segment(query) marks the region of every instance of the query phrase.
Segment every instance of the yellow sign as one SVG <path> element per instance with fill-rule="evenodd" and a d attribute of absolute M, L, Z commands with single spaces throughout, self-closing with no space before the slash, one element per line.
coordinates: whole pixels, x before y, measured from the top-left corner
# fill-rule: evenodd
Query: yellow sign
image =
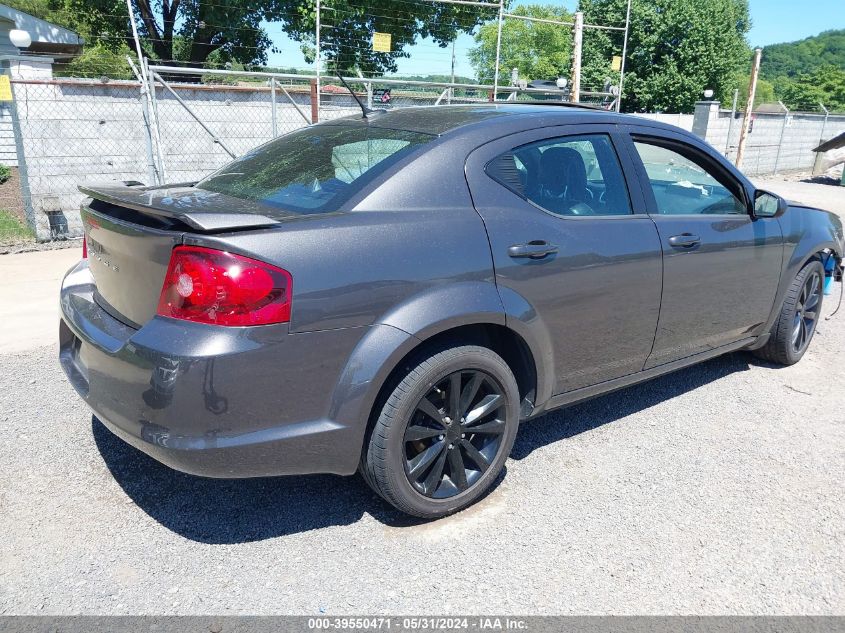
<path fill-rule="evenodd" d="M 391 34 L 387 33 L 374 32 L 372 44 L 373 50 L 377 52 L 391 52 Z"/>
<path fill-rule="evenodd" d="M 13 96 L 9 76 L 5 75 L 0 75 L 0 101 L 13 101 Z"/>
<path fill-rule="evenodd" d="M 622 60 L 621 56 L 613 56 L 612 59 L 612 70 L 617 72 L 621 70 L 621 64 Z"/>

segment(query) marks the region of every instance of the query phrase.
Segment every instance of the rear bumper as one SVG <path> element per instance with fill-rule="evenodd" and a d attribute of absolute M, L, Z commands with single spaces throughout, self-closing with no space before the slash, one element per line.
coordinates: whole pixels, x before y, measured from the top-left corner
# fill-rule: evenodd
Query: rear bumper
<path fill-rule="evenodd" d="M 243 477 L 314 473 L 353 474 L 358 466 L 365 419 L 343 423 L 329 418 L 333 410 L 332 395 L 351 353 L 368 328 L 353 328 L 290 335 L 287 325 L 244 328 L 211 326 L 157 317 L 137 330 L 108 315 L 94 300 L 94 286 L 85 260 L 67 274 L 61 289 L 60 362 L 70 382 L 100 420 L 118 436 L 159 461 L 178 470 L 208 477 Z"/>

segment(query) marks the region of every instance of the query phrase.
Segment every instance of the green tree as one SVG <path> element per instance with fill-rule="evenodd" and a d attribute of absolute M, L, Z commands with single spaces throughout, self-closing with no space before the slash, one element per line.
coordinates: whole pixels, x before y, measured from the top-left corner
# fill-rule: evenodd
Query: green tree
<path fill-rule="evenodd" d="M 818 67 L 812 74 L 803 74 L 793 79 L 782 77 L 775 80 L 775 87 L 777 95 L 789 109 L 797 110 L 818 111 L 820 103 L 830 110 L 841 111 L 845 110 L 845 69 L 830 65 Z"/>
<path fill-rule="evenodd" d="M 500 64 L 501 81 L 508 82 L 512 68 L 518 69 L 520 78 L 531 80 L 540 79 L 548 80 L 568 75 L 571 66 L 572 30 L 566 26 L 508 18 L 503 22 Z M 479 81 L 492 83 L 494 76 L 498 25 L 496 20 L 483 24 L 475 36 L 476 46 L 469 51 L 469 59 L 477 74 Z M 572 21 L 572 15 L 564 8 L 552 5 L 524 5 L 516 8 L 512 13 L 536 18 L 560 21 Z"/>
<path fill-rule="evenodd" d="M 306 59 L 313 62 L 315 34 L 315 0 L 131 0 L 145 54 L 157 61 L 200 68 L 238 62 L 247 65 L 265 64 L 272 43 L 262 24 L 266 22 L 279 22 L 291 38 L 302 42 Z M 405 0 L 333 0 L 322 3 L 321 56 L 328 67 L 338 66 L 347 72 L 356 69 L 375 74 L 396 70 L 396 59 L 410 56 L 405 49 L 419 38 L 430 37 L 444 49 L 462 32 L 470 32 L 490 14 L 490 10 L 474 6 L 423 2 L 411 4 Z M 116 52 L 127 46 L 134 49 L 125 0 L 9 0 L 12 6 L 79 32 L 88 41 Z M 391 33 L 392 52 L 374 52 L 370 44 L 374 32 Z"/>
<path fill-rule="evenodd" d="M 131 0 L 147 55 L 157 60 L 199 67 L 234 62 L 252 65 L 265 63 L 272 43 L 262 24 L 266 22 L 280 22 L 290 38 L 302 42 L 307 61 L 314 61 L 315 1 L 275 0 Z M 410 6 L 405 0 L 373 0 L 366 2 L 347 0 L 333 0 L 322 7 L 321 56 L 328 67 L 338 66 L 347 72 L 356 69 L 373 74 L 396 70 L 396 58 L 409 56 L 405 49 L 419 38 L 430 37 L 444 48 L 460 33 L 472 31 L 490 11 L 472 6 L 424 2 Z M 125 40 L 130 34 L 125 3 L 121 0 L 52 0 L 64 2 L 67 9 L 81 17 L 88 27 L 109 35 L 120 32 Z M 392 52 L 374 52 L 370 44 L 374 32 L 389 32 L 392 37 Z"/>
<path fill-rule="evenodd" d="M 769 79 L 781 77 L 795 77 L 812 73 L 823 66 L 836 66 L 841 68 L 845 67 L 845 29 L 822 32 L 818 35 L 792 42 L 771 45 L 764 47 L 761 68 L 761 75 Z"/>
<path fill-rule="evenodd" d="M 747 0 L 633 0 L 626 66 L 623 103 L 626 110 L 641 111 L 691 112 L 705 89 L 713 89 L 718 97 L 724 101 L 731 98 L 737 72 L 749 66 L 749 49 L 745 39 L 750 23 Z M 608 78 L 617 79 L 619 75 L 611 70 L 612 56 L 621 54 L 622 36 L 620 32 L 590 31 L 584 35 L 582 86 L 599 86 Z M 626 0 L 581 0 L 579 9 L 584 12 L 586 23 L 605 25 L 625 25 Z"/>
<path fill-rule="evenodd" d="M 447 4 L 426 1 L 410 3 L 406 0 L 334 0 L 323 5 L 322 19 L 321 54 L 331 68 L 338 67 L 345 70 L 360 69 L 365 75 L 397 71 L 396 59 L 411 56 L 405 49 L 419 38 L 431 37 L 440 47 L 446 48 L 461 33 L 470 33 L 491 14 L 491 10 L 474 6 Z M 302 49 L 308 62 L 314 59 L 314 0 L 307 0 L 302 3 L 290 0 L 285 0 L 289 6 L 285 8 L 285 30 L 293 39 L 304 42 Z M 392 50 L 388 53 L 373 51 L 371 45 L 373 32 L 390 33 Z"/>
<path fill-rule="evenodd" d="M 126 56 L 133 54 L 125 45 L 122 49 L 114 50 L 100 44 L 84 48 L 82 55 L 74 59 L 70 63 L 57 66 L 54 72 L 56 76 L 81 77 L 106 77 L 114 79 L 133 79 L 134 75 L 126 60 Z"/>

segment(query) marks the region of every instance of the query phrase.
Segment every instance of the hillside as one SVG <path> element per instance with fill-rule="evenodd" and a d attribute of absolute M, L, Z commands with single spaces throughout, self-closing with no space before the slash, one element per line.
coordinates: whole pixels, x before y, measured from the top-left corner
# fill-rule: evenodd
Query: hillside
<path fill-rule="evenodd" d="M 795 77 L 802 74 L 811 74 L 823 66 L 834 66 L 841 69 L 845 68 L 845 29 L 826 31 L 799 41 L 771 45 L 764 47 L 761 69 L 761 76 L 769 80 L 779 77 Z"/>

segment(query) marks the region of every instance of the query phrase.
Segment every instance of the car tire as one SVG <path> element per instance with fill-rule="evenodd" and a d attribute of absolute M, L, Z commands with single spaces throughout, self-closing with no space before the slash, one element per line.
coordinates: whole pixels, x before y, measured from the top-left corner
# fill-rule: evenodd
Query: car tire
<path fill-rule="evenodd" d="M 384 499 L 401 511 L 414 516 L 429 519 L 446 516 L 469 506 L 485 494 L 496 481 L 512 448 L 519 424 L 519 392 L 513 373 L 503 359 L 490 349 L 473 345 L 463 345 L 421 355 L 407 364 L 407 371 L 385 400 L 376 420 L 362 456 L 361 471 L 368 484 Z"/>
<path fill-rule="evenodd" d="M 773 363 L 787 366 L 797 363 L 807 350 L 816 330 L 820 318 L 823 299 L 824 269 L 820 261 L 814 259 L 807 263 L 798 273 L 789 288 L 779 314 L 773 326 L 770 338 L 763 347 L 753 352 L 755 356 Z M 811 320 L 808 315 L 813 315 Z"/>

